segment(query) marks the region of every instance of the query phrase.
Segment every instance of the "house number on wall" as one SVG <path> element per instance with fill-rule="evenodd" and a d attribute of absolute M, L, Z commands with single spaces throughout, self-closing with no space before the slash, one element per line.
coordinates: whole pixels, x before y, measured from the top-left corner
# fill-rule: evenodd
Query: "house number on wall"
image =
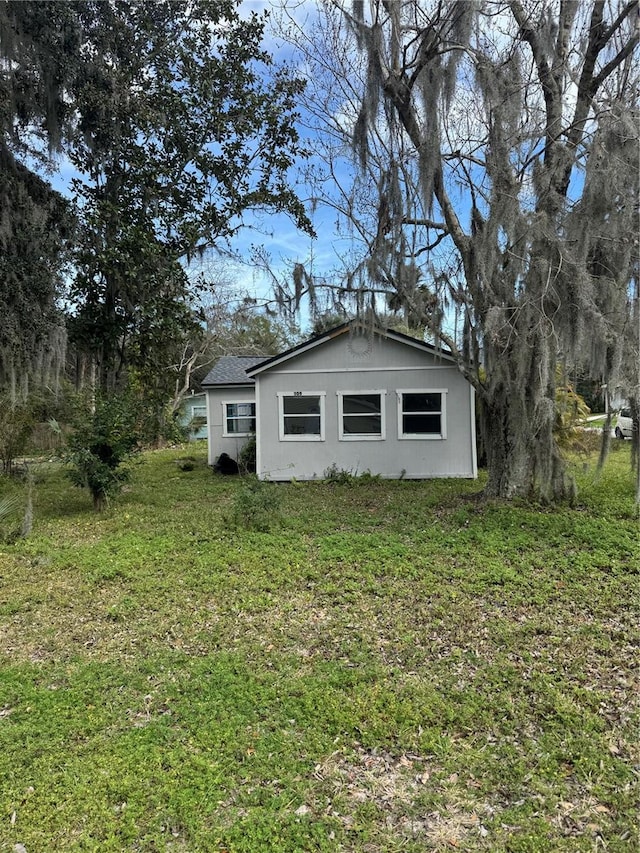
<path fill-rule="evenodd" d="M 302 396 L 302 392 L 300 391 L 294 391 L 293 394 L 294 397 L 300 397 Z"/>

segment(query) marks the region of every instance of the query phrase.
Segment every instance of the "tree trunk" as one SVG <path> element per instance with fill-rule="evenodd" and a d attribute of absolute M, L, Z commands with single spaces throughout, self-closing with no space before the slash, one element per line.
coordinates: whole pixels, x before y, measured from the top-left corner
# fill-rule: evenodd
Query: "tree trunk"
<path fill-rule="evenodd" d="M 523 310 L 521 317 L 522 323 L 517 332 L 511 327 L 510 336 L 527 338 L 529 346 L 524 349 L 519 343 L 516 348 L 500 339 L 485 341 L 487 373 L 485 384 L 480 386 L 480 422 L 487 459 L 488 477 L 485 493 L 486 497 L 508 499 L 517 498 L 536 499 L 544 502 L 570 500 L 576 495 L 573 479 L 567 476 L 553 433 L 556 415 L 556 385 L 555 376 L 556 360 L 552 334 L 544 333 L 543 323 L 532 329 Z"/>
<path fill-rule="evenodd" d="M 553 435 L 553 417 L 545 418 L 542 413 L 549 410 L 549 400 L 543 395 L 535 399 L 521 399 L 515 403 L 509 398 L 517 393 L 517 387 L 510 391 L 504 390 L 482 405 L 481 425 L 487 458 L 488 478 L 484 493 L 485 497 L 507 499 L 518 498 L 539 500 L 546 503 L 550 502 L 572 500 L 575 496 L 575 485 L 565 469 L 565 464 L 558 451 Z M 537 430 L 522 429 L 521 417 L 528 417 L 531 422 L 539 425 Z"/>
<path fill-rule="evenodd" d="M 106 509 L 107 505 L 107 499 L 106 495 L 102 492 L 97 492 L 95 491 L 92 493 L 94 510 L 97 512 L 102 512 Z"/>
<path fill-rule="evenodd" d="M 488 478 L 484 493 L 486 497 L 498 498 L 529 497 L 533 486 L 533 466 L 530 449 L 522 439 L 522 431 L 513 427 L 511 407 L 508 401 L 509 393 L 506 389 L 503 393 L 494 395 L 492 400 L 483 404 L 481 421 L 484 444 L 487 458 Z"/>
<path fill-rule="evenodd" d="M 603 469 L 609 454 L 611 443 L 612 413 L 607 405 L 608 410 L 602 430 L 599 457 L 597 465 L 597 470 L 599 473 Z"/>

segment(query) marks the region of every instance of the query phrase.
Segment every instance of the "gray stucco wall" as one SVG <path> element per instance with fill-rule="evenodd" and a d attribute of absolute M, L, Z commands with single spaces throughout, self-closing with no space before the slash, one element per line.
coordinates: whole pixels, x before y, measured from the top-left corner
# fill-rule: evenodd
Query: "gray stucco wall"
<path fill-rule="evenodd" d="M 231 387 L 207 389 L 208 450 L 208 464 L 213 465 L 217 457 L 223 452 L 227 453 L 230 457 L 236 460 L 241 449 L 248 440 L 248 436 L 224 436 L 224 419 L 225 403 L 230 402 L 255 402 L 255 387 L 249 387 Z"/>
<path fill-rule="evenodd" d="M 334 464 L 338 469 L 359 473 L 366 471 L 388 478 L 475 477 L 477 473 L 475 454 L 474 400 L 472 389 L 451 362 L 406 344 L 375 336 L 369 350 L 356 352 L 348 333 L 259 374 L 257 383 L 258 451 L 258 473 L 261 478 L 279 480 L 322 478 L 327 468 Z M 441 391 L 446 404 L 446 437 L 399 438 L 397 390 Z M 385 439 L 339 439 L 338 392 L 383 392 Z M 278 394 L 315 392 L 324 395 L 324 440 L 280 440 Z"/>

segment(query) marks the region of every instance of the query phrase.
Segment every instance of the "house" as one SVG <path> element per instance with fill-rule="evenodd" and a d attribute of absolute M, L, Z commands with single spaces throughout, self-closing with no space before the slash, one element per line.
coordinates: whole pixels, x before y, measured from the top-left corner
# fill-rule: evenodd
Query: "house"
<path fill-rule="evenodd" d="M 453 358 L 444 351 L 398 332 L 346 322 L 275 357 L 226 357 L 219 360 L 202 384 L 206 392 L 209 430 L 209 465 L 223 452 L 235 458 L 245 442 L 255 433 L 257 445 L 257 475 L 264 480 L 320 480 L 330 468 L 357 473 L 368 471 L 386 478 L 477 477 L 474 389 L 459 372 Z"/>
<path fill-rule="evenodd" d="M 192 392 L 190 396 L 186 397 L 182 404 L 180 412 L 180 424 L 185 427 L 189 427 L 189 439 L 192 440 L 204 439 L 208 437 L 206 399 L 206 394 Z"/>
<path fill-rule="evenodd" d="M 255 381 L 247 375 L 247 370 L 264 362 L 269 356 L 225 356 L 219 359 L 201 384 L 206 394 L 206 410 L 208 429 L 208 464 L 213 465 L 217 457 L 224 452 L 236 460 L 241 449 L 251 436 L 256 433 L 256 416 Z"/>

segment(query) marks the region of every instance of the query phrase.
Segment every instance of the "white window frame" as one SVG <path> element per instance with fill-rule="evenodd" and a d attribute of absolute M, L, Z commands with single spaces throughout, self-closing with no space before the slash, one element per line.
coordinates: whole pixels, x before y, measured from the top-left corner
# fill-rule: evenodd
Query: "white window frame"
<path fill-rule="evenodd" d="M 444 388 L 407 388 L 403 389 L 396 389 L 397 397 L 397 413 L 398 435 L 398 440 L 446 440 L 447 436 L 447 419 L 446 415 L 447 405 L 446 405 L 448 389 Z M 407 414 L 403 409 L 403 394 L 440 394 L 441 398 L 441 407 L 440 411 L 441 423 L 441 429 L 440 433 L 403 433 L 403 414 Z"/>
<path fill-rule="evenodd" d="M 278 404 L 279 440 L 284 442 L 325 441 L 325 404 L 326 392 L 322 391 L 308 391 L 303 392 L 299 391 L 288 391 L 286 392 L 277 392 Z M 320 414 L 320 434 L 285 434 L 284 427 L 284 398 L 309 397 L 319 398 Z"/>
<path fill-rule="evenodd" d="M 229 432 L 227 428 L 228 415 L 227 414 L 227 406 L 232 405 L 254 405 L 254 415 L 250 416 L 255 425 L 257 423 L 256 414 L 256 404 L 255 400 L 245 400 L 228 400 L 222 401 L 223 436 L 232 438 L 237 437 L 245 437 L 255 435 L 255 430 L 247 432 Z M 247 419 L 244 417 L 234 417 L 233 420 L 242 420 Z"/>
<path fill-rule="evenodd" d="M 196 406 L 192 406 L 191 413 L 192 418 L 203 418 L 206 423 L 207 419 L 207 409 L 206 405 L 198 405 Z"/>
<path fill-rule="evenodd" d="M 386 436 L 385 398 L 386 390 L 377 389 L 373 390 L 346 390 L 337 392 L 338 404 L 338 432 L 340 441 L 378 441 L 385 440 Z M 378 395 L 380 398 L 380 422 L 381 430 L 379 434 L 365 433 L 344 433 L 344 396 L 363 396 L 367 395 Z M 351 416 L 347 413 L 346 417 Z"/>

